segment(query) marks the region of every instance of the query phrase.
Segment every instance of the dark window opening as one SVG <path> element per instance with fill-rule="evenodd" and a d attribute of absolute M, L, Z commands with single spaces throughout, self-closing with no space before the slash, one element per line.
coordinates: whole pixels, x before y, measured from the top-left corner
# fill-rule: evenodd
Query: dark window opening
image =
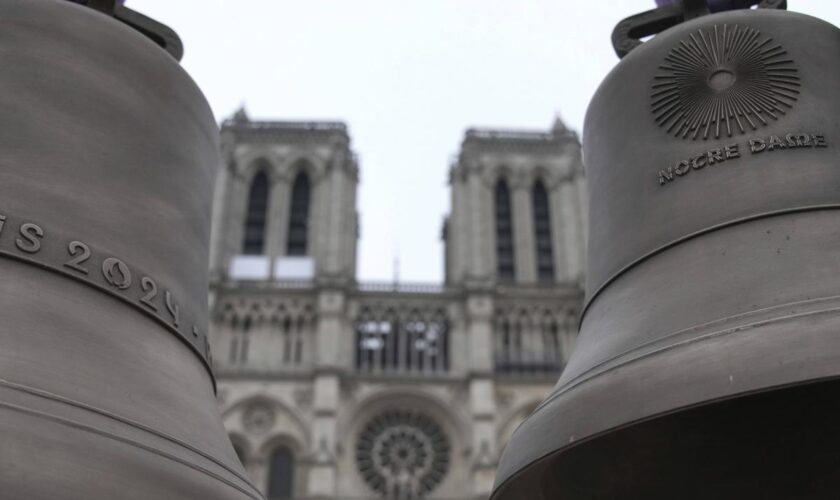
<path fill-rule="evenodd" d="M 243 254 L 250 255 L 258 255 L 263 253 L 264 249 L 266 220 L 268 199 L 268 189 L 269 185 L 267 175 L 265 171 L 261 171 L 254 176 L 249 191 L 245 223 L 243 243 Z"/>
<path fill-rule="evenodd" d="M 532 190 L 533 211 L 535 231 L 537 274 L 540 282 L 552 282 L 554 279 L 554 259 L 552 245 L 550 211 L 548 194 L 542 182 L 537 180 Z"/>
<path fill-rule="evenodd" d="M 299 256 L 307 254 L 307 245 L 309 221 L 310 187 L 309 177 L 303 171 L 297 174 L 293 184 L 289 225 L 289 229 L 287 239 L 287 255 Z"/>
<path fill-rule="evenodd" d="M 504 281 L 511 281 L 514 277 L 514 260 L 513 231 L 511 205 L 510 194 L 507 184 L 504 180 L 499 180 L 496 186 L 495 196 L 496 243 L 497 265 L 497 271 L 498 279 Z"/>

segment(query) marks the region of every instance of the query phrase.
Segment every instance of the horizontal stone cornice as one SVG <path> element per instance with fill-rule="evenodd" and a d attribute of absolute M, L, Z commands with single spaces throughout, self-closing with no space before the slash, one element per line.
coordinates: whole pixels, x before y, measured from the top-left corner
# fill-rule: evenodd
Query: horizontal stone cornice
<path fill-rule="evenodd" d="M 347 127 L 343 122 L 321 121 L 254 121 L 240 122 L 233 120 L 225 120 L 221 126 L 221 132 L 223 136 L 233 136 L 234 142 L 245 142 L 260 143 L 265 142 L 292 141 L 296 143 L 307 142 L 335 143 L 349 145 L 350 141 Z"/>

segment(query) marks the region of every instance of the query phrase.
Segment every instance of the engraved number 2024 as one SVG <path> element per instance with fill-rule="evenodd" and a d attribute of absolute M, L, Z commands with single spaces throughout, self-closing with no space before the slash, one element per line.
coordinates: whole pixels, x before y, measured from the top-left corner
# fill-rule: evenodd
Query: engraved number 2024
<path fill-rule="evenodd" d="M 146 294 L 138 300 L 152 310 L 157 311 L 158 307 L 152 301 L 157 294 L 157 285 L 151 278 L 147 277 L 143 277 L 141 280 L 141 287 Z"/>
<path fill-rule="evenodd" d="M 64 263 L 65 266 L 85 274 L 89 274 L 89 270 L 82 266 L 82 263 L 86 262 L 91 256 L 90 248 L 85 244 L 79 241 L 71 241 L 68 246 L 68 251 L 73 258 Z"/>
<path fill-rule="evenodd" d="M 103 275 L 109 284 L 121 290 L 127 289 L 131 284 L 131 275 L 127 266 L 120 259 L 108 258 L 103 263 Z M 80 241 L 74 240 L 69 243 L 68 251 L 72 258 L 63 265 L 84 274 L 89 274 L 89 270 L 81 265 L 90 259 L 91 253 L 89 246 Z M 140 285 L 144 294 L 139 300 L 144 305 L 154 311 L 159 311 L 158 307 L 153 301 L 158 293 L 158 285 L 150 278 L 145 276 L 140 279 Z M 169 291 L 165 291 L 164 304 L 173 324 L 177 328 L 180 322 L 180 308 Z"/>
<path fill-rule="evenodd" d="M 138 300 L 142 303 L 154 311 L 158 311 L 158 306 L 151 301 L 157 296 L 157 285 L 150 277 L 143 277 L 141 280 L 141 287 L 146 294 Z M 172 294 L 168 291 L 164 291 L 164 304 L 168 313 L 170 314 L 173 325 L 178 328 L 180 319 L 180 309 L 177 303 L 174 302 Z"/>

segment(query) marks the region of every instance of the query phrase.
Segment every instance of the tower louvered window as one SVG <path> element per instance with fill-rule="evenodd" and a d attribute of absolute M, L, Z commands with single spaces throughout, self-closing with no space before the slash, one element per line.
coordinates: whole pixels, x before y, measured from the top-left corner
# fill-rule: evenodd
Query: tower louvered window
<path fill-rule="evenodd" d="M 535 234 L 537 272 L 539 281 L 544 282 L 550 282 L 554 280 L 554 265 L 551 232 L 550 212 L 548 194 L 542 182 L 538 180 L 533 187 L 532 193 Z"/>
<path fill-rule="evenodd" d="M 297 174 L 293 184 L 288 236 L 287 241 L 287 255 L 299 256 L 307 254 L 307 246 L 309 219 L 310 189 L 310 184 L 308 174 L 301 172 Z"/>
<path fill-rule="evenodd" d="M 512 280 L 514 277 L 514 255 L 512 218 L 510 193 L 507 184 L 504 180 L 499 180 L 496 186 L 495 193 L 496 244 L 497 264 L 497 271 L 498 279 L 504 281 Z"/>
<path fill-rule="evenodd" d="M 245 223 L 242 254 L 255 255 L 263 254 L 264 249 L 266 218 L 268 198 L 268 178 L 265 171 L 260 171 L 252 179 L 249 191 Z"/>

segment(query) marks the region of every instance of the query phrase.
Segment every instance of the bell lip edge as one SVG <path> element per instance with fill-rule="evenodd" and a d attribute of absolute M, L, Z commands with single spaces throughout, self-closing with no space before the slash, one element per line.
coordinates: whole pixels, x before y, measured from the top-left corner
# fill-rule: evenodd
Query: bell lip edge
<path fill-rule="evenodd" d="M 489 500 L 508 500 L 508 496 L 503 498 L 504 490 L 512 487 L 514 483 L 521 482 L 531 475 L 540 467 L 546 467 L 552 459 L 571 449 L 618 431 L 624 430 L 637 425 L 678 413 L 745 397 L 781 390 L 840 380 L 840 374 L 839 374 L 769 386 L 740 392 L 670 409 L 664 412 L 657 413 L 627 422 L 573 441 L 528 461 L 512 473 L 508 474 L 501 482 L 497 482 L 506 450 L 513 442 L 527 424 L 530 417 L 524 421 L 511 438 L 502 454 L 491 494 Z M 510 500 L 516 500 L 515 496 Z"/>

